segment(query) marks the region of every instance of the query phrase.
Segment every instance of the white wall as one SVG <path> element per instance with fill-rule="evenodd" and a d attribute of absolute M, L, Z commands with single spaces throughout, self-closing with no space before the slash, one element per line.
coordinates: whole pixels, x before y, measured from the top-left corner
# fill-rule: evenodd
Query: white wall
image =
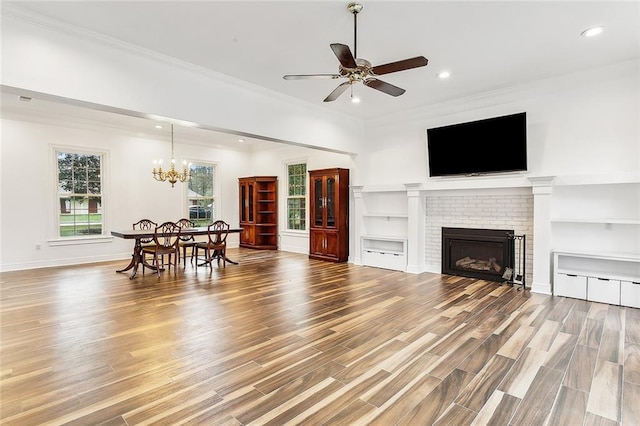
<path fill-rule="evenodd" d="M 437 181 L 439 186 L 447 178 L 429 179 L 425 129 L 439 126 L 526 111 L 528 123 L 528 153 L 529 175 L 576 175 L 636 172 L 640 169 L 640 66 L 638 61 L 631 61 L 599 69 L 533 82 L 525 86 L 483 94 L 473 97 L 430 106 L 367 123 L 366 129 L 367 151 L 357 157 L 357 163 L 363 175 L 355 184 L 387 184 Z M 456 84 L 453 79 L 445 84 Z M 460 179 L 449 179 L 458 183 Z"/>
<path fill-rule="evenodd" d="M 254 175 L 273 175 L 278 176 L 279 184 L 278 192 L 279 200 L 279 246 L 280 250 L 302 253 L 308 253 L 309 247 L 308 226 L 306 231 L 291 231 L 286 229 L 287 211 L 286 201 L 287 185 L 286 163 L 299 161 L 307 163 L 307 170 L 311 170 L 337 167 L 350 169 L 350 176 L 355 169 L 352 157 L 348 155 L 315 150 L 301 147 L 282 145 L 272 145 L 267 149 L 262 149 L 253 152 L 251 159 L 251 166 Z M 352 246 L 349 253 L 353 253 L 353 239 L 351 239 Z M 307 224 L 309 224 L 309 211 L 307 211 Z M 350 209 L 351 215 L 354 209 Z"/>
<path fill-rule="evenodd" d="M 115 238 L 89 245 L 56 245 L 56 216 L 58 205 L 55 196 L 55 167 L 54 146 L 106 151 L 104 212 L 106 230 L 130 229 L 132 224 L 142 218 L 150 218 L 158 223 L 187 216 L 185 184 L 177 184 L 173 189 L 168 182 L 157 182 L 151 177 L 152 160 L 162 158 L 168 160 L 170 148 L 166 140 L 157 141 L 116 129 L 85 126 L 81 128 L 28 121 L 3 117 L 1 139 L 1 189 L 0 202 L 2 213 L 0 225 L 1 245 L 0 270 L 7 270 L 125 258 L 131 255 L 132 242 Z M 249 152 L 222 150 L 176 141 L 176 157 L 193 161 L 197 160 L 217 163 L 219 170 L 219 182 L 217 200 L 219 217 L 237 226 L 239 221 L 237 203 L 237 176 L 251 174 Z M 229 245 L 238 245 L 238 235 L 230 237 Z"/>
<path fill-rule="evenodd" d="M 242 132 L 280 140 L 352 153 L 359 152 L 362 141 L 363 122 L 258 87 L 141 49 L 70 28 L 56 28 L 52 25 L 38 25 L 6 13 L 2 17 L 2 84 L 8 86 L 135 112 L 189 121 L 205 126 Z"/>

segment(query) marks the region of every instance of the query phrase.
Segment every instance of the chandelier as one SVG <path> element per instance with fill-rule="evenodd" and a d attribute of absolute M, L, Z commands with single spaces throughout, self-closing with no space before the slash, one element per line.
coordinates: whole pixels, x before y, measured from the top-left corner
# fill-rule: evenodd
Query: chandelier
<path fill-rule="evenodd" d="M 177 172 L 175 168 L 174 145 L 174 137 L 173 124 L 171 124 L 171 160 L 170 169 L 165 172 L 162 168 L 162 159 L 158 162 L 154 160 L 154 165 L 152 173 L 155 180 L 165 182 L 163 181 L 168 181 L 173 188 L 177 181 L 185 182 L 191 179 L 191 172 L 185 161 L 183 164 L 183 172 Z"/>

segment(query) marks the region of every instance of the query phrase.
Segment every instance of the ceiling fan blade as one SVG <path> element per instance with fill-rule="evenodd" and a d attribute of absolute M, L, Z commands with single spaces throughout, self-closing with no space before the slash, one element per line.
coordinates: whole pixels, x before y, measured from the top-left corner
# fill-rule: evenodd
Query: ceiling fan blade
<path fill-rule="evenodd" d="M 382 75 L 415 68 L 425 66 L 427 65 L 428 61 L 425 57 L 421 56 L 416 57 L 382 65 L 376 66 L 372 68 L 372 73 L 376 75 Z"/>
<path fill-rule="evenodd" d="M 287 75 L 283 76 L 283 79 L 288 80 L 312 79 L 336 79 L 341 77 L 341 75 L 337 74 L 310 74 L 306 75 Z"/>
<path fill-rule="evenodd" d="M 351 83 L 347 81 L 341 84 L 328 95 L 324 100 L 324 102 L 328 102 L 333 101 L 339 97 L 350 85 Z"/>
<path fill-rule="evenodd" d="M 338 43 L 334 43 L 329 44 L 340 63 L 344 68 L 356 68 L 357 66 L 355 59 L 350 50 L 349 46 L 342 44 Z"/>
<path fill-rule="evenodd" d="M 374 78 L 370 78 L 363 82 L 367 86 L 375 89 L 392 96 L 396 97 L 401 95 L 405 93 L 405 89 L 400 88 L 391 84 L 385 82 Z"/>

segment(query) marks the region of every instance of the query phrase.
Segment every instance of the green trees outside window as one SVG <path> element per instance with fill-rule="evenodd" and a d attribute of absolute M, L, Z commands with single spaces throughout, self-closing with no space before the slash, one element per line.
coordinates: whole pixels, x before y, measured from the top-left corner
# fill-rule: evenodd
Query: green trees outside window
<path fill-rule="evenodd" d="M 187 199 L 188 209 L 188 218 L 194 222 L 195 226 L 208 226 L 213 221 L 216 216 L 215 211 L 215 166 L 210 164 L 191 164 L 190 168 L 191 172 L 191 179 L 188 184 L 188 195 Z"/>
<path fill-rule="evenodd" d="M 92 154 L 57 151 L 58 198 L 59 208 L 58 213 L 59 237 L 71 237 L 103 234 L 103 217 L 102 176 L 103 154 Z"/>
<path fill-rule="evenodd" d="M 287 179 L 288 184 L 287 201 L 287 229 L 292 230 L 306 230 L 306 188 L 307 176 L 306 163 L 287 164 Z"/>

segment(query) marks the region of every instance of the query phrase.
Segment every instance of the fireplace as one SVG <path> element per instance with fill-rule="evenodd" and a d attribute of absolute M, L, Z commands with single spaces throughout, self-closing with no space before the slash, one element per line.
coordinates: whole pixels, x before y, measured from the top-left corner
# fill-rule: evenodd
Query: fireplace
<path fill-rule="evenodd" d="M 505 268 L 513 268 L 514 250 L 513 239 L 509 236 L 514 234 L 514 230 L 473 229 L 469 228 L 446 228 L 442 227 L 442 273 L 447 274 L 482 279 L 492 281 L 504 281 Z"/>

